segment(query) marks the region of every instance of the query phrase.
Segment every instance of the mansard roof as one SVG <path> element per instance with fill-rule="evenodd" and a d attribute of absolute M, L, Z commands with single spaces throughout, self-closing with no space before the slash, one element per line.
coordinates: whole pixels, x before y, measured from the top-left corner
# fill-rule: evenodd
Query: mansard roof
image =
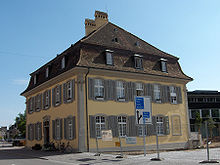
<path fill-rule="evenodd" d="M 20 94 L 22 95 L 30 90 L 47 81 L 77 66 L 82 67 L 86 67 L 119 71 L 123 71 L 137 73 L 148 74 L 152 75 L 169 77 L 191 81 L 192 79 L 183 73 L 180 66 L 178 62 L 178 58 L 174 56 L 160 50 L 141 39 L 123 29 L 112 23 L 108 22 L 102 26 L 88 35 L 84 37 L 77 42 L 62 53 L 46 64 L 30 74 L 31 76 L 27 89 Z M 138 70 L 133 67 L 133 58 L 132 58 L 134 54 L 141 54 L 143 57 L 143 70 Z M 105 59 L 102 53 L 107 49 L 113 50 L 114 65 L 110 66 L 105 64 Z M 161 58 L 166 59 L 168 72 L 167 73 L 161 72 L 159 62 Z M 65 56 L 67 60 L 66 67 L 63 69 L 61 69 L 61 59 Z M 48 66 L 50 67 L 50 74 L 48 78 L 45 77 L 45 71 Z M 36 84 L 34 84 L 34 75 L 38 75 L 38 80 Z"/>

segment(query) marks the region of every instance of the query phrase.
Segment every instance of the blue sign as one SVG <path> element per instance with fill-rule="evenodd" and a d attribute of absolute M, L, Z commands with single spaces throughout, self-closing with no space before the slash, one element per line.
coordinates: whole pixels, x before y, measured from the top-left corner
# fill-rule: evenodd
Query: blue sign
<path fill-rule="evenodd" d="M 150 118 L 150 112 L 143 112 L 143 118 Z"/>
<path fill-rule="evenodd" d="M 136 97 L 136 101 L 135 99 L 136 103 L 136 109 L 144 109 L 144 98 L 142 97 Z"/>

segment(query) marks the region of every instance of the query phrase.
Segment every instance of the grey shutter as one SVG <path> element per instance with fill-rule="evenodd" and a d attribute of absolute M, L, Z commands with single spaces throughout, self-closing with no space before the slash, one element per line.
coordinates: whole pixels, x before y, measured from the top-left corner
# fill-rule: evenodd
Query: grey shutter
<path fill-rule="evenodd" d="M 60 95 L 59 106 L 62 102 L 62 92 L 61 85 L 59 85 L 59 97 Z"/>
<path fill-rule="evenodd" d="M 129 131 L 128 132 L 128 136 L 138 136 L 138 127 L 136 125 L 136 120 L 135 116 L 129 116 L 128 119 L 128 125 Z"/>
<path fill-rule="evenodd" d="M 67 87 L 66 89 L 67 85 L 65 82 L 63 85 L 63 102 L 66 103 L 67 101 Z"/>
<path fill-rule="evenodd" d="M 76 119 L 74 115 L 72 118 L 72 125 L 73 131 L 72 129 L 73 135 L 74 136 L 72 136 L 74 140 L 76 137 Z"/>
<path fill-rule="evenodd" d="M 128 82 L 123 82 L 124 86 L 125 94 L 125 101 L 129 101 L 129 93 L 128 86 Z"/>
<path fill-rule="evenodd" d="M 116 85 L 116 81 L 114 80 L 112 80 L 112 84 L 113 94 L 113 100 L 117 101 L 117 96 Z"/>
<path fill-rule="evenodd" d="M 63 139 L 63 119 L 60 119 L 60 139 Z"/>
<path fill-rule="evenodd" d="M 107 86 L 108 94 L 108 100 L 114 100 L 114 81 L 112 80 L 108 80 Z"/>
<path fill-rule="evenodd" d="M 165 116 L 163 119 L 163 124 L 164 134 L 166 135 L 170 134 L 169 127 L 169 116 Z"/>
<path fill-rule="evenodd" d="M 104 86 L 104 100 L 108 100 L 108 85 L 109 81 L 108 80 L 104 80 L 102 79 Z"/>
<path fill-rule="evenodd" d="M 64 139 L 67 139 L 67 118 L 64 118 Z"/>
<path fill-rule="evenodd" d="M 135 84 L 136 83 L 130 82 L 128 84 L 128 89 L 129 101 L 134 101 L 134 96 L 136 95 L 136 91 Z"/>
<path fill-rule="evenodd" d="M 154 86 L 159 84 L 150 84 L 152 87 L 150 87 L 150 90 L 152 90 L 151 97 L 152 98 L 152 102 L 156 102 L 156 99 L 155 99 Z M 151 89 L 152 88 L 152 89 Z"/>
<path fill-rule="evenodd" d="M 47 92 L 43 92 L 42 103 L 43 101 L 43 109 L 45 109 L 45 100 L 46 96 L 45 93 Z"/>
<path fill-rule="evenodd" d="M 30 112 L 30 99 L 28 99 L 26 105 L 26 109 L 29 114 Z"/>
<path fill-rule="evenodd" d="M 182 96 L 181 87 L 177 87 L 176 90 L 177 88 L 176 93 L 177 91 L 177 104 L 181 104 L 182 102 Z"/>
<path fill-rule="evenodd" d="M 52 91 L 52 105 L 55 106 L 55 88 L 53 88 Z"/>
<path fill-rule="evenodd" d="M 34 140 L 35 133 L 34 124 L 31 124 L 32 131 L 31 140 Z"/>
<path fill-rule="evenodd" d="M 52 120 L 52 129 L 53 139 L 56 139 L 55 128 L 56 124 L 55 126 L 55 120 Z"/>
<path fill-rule="evenodd" d="M 113 137 L 118 137 L 119 132 L 118 131 L 118 123 L 117 116 L 108 116 L 107 119 L 108 125 L 108 129 L 112 130 L 112 133 Z"/>
<path fill-rule="evenodd" d="M 28 126 L 28 140 L 30 140 L 30 123 Z"/>
<path fill-rule="evenodd" d="M 40 99 L 40 105 L 39 109 L 42 110 L 42 94 L 39 95 Z"/>
<path fill-rule="evenodd" d="M 96 138 L 96 134 L 95 123 L 95 116 L 89 115 L 89 119 L 90 131 L 90 138 Z"/>
<path fill-rule="evenodd" d="M 38 123 L 36 123 L 34 124 L 35 130 L 34 128 L 35 134 L 35 140 L 38 140 Z"/>
<path fill-rule="evenodd" d="M 40 130 L 39 133 L 41 133 L 37 136 L 39 136 L 39 140 L 42 140 L 42 123 L 39 123 Z"/>
<path fill-rule="evenodd" d="M 49 103 L 48 110 L 50 108 L 51 104 L 51 90 L 47 91 L 49 92 Z"/>
<path fill-rule="evenodd" d="M 75 79 L 73 79 L 72 82 L 72 101 L 75 100 Z"/>
<path fill-rule="evenodd" d="M 170 88 L 171 87 L 167 86 L 167 102 L 170 103 L 171 103 L 170 92 Z"/>
<path fill-rule="evenodd" d="M 89 90 L 88 91 L 88 95 L 90 100 L 94 100 L 94 80 L 92 78 L 88 78 L 88 86 Z"/>
<path fill-rule="evenodd" d="M 154 116 L 152 116 L 152 124 L 148 124 L 147 127 L 147 135 L 149 136 L 157 134 L 156 133 L 156 117 Z"/>

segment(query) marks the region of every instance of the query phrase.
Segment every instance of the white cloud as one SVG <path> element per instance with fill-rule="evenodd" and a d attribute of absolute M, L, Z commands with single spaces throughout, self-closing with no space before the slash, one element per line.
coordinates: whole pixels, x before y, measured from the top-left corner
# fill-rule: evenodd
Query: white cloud
<path fill-rule="evenodd" d="M 14 81 L 13 79 L 13 84 L 18 85 L 27 85 L 29 80 L 25 79 L 15 79 Z"/>

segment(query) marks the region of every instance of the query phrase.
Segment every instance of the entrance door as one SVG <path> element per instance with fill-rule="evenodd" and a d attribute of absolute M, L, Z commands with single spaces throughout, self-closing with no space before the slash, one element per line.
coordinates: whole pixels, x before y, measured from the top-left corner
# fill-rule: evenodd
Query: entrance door
<path fill-rule="evenodd" d="M 46 144 L 50 142 L 50 135 L 49 132 L 50 134 L 49 127 L 49 121 L 44 121 L 44 144 Z"/>

